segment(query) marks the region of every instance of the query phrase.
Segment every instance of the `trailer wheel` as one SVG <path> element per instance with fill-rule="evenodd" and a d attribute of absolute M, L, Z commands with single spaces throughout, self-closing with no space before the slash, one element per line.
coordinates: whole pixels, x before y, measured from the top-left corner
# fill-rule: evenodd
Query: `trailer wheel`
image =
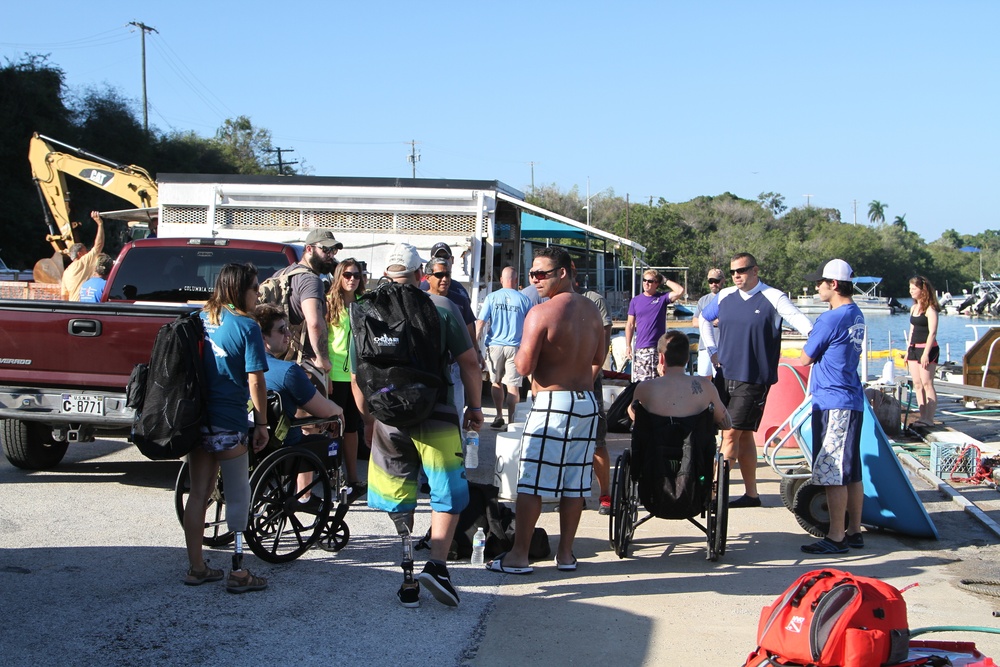
<path fill-rule="evenodd" d="M 52 438 L 50 427 L 42 423 L 8 419 L 0 421 L 0 435 L 4 455 L 11 464 L 19 468 L 31 470 L 40 470 L 52 468 L 60 463 L 68 449 L 68 442 L 58 442 Z"/>

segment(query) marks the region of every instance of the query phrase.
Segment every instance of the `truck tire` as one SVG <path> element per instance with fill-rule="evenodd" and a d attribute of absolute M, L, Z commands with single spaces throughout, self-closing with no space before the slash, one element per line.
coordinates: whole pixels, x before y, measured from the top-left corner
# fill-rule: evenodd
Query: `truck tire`
<path fill-rule="evenodd" d="M 40 470 L 52 468 L 60 463 L 68 449 L 68 442 L 57 442 L 52 437 L 50 428 L 42 423 L 17 420 L 0 420 L 0 436 L 4 455 L 11 464 L 19 468 L 31 470 Z"/>

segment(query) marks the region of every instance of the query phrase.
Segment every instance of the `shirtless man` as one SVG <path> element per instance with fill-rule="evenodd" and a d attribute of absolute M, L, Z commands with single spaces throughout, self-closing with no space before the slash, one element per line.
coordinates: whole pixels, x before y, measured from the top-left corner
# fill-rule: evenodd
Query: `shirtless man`
<path fill-rule="evenodd" d="M 556 567 L 562 571 L 573 571 L 577 567 L 572 547 L 581 516 L 585 498 L 591 495 L 593 458 L 597 428 L 598 404 L 593 392 L 594 380 L 604 361 L 606 350 L 601 316 L 593 302 L 575 292 L 570 255 L 563 248 L 549 247 L 536 254 L 529 276 L 541 297 L 550 299 L 530 309 L 526 318 L 520 348 L 514 360 L 518 374 L 532 377 L 533 402 L 522 437 L 516 508 L 517 521 L 513 549 L 486 564 L 491 571 L 519 574 L 531 574 L 528 551 L 541 508 L 542 496 L 560 498 L 560 539 L 556 554 Z"/>

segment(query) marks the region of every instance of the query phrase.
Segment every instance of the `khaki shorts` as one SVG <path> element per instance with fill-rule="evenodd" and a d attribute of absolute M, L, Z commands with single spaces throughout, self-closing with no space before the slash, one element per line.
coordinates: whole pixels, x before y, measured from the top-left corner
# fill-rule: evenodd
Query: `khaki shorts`
<path fill-rule="evenodd" d="M 486 364 L 492 383 L 503 384 L 509 387 L 520 387 L 523 379 L 517 372 L 514 361 L 518 348 L 511 346 L 489 346 L 487 350 Z"/>

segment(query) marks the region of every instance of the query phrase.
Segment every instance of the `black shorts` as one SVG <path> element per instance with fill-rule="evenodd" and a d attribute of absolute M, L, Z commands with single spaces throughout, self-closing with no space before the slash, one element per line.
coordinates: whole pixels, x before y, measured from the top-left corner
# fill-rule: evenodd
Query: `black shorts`
<path fill-rule="evenodd" d="M 910 345 L 907 352 L 907 361 L 914 361 L 919 362 L 923 354 L 925 347 L 918 347 L 914 345 Z M 930 350 L 929 355 L 929 363 L 938 363 L 939 359 L 940 349 L 938 345 L 934 345 Z"/>
<path fill-rule="evenodd" d="M 348 381 L 333 381 L 329 398 L 343 409 L 344 429 L 344 433 L 354 433 L 359 431 L 360 423 L 360 414 L 355 401 L 352 390 L 352 383 Z"/>
<path fill-rule="evenodd" d="M 756 384 L 732 380 L 724 380 L 724 391 L 720 393 L 730 415 L 734 429 L 755 432 L 760 425 L 768 392 L 770 387 L 766 385 Z"/>

